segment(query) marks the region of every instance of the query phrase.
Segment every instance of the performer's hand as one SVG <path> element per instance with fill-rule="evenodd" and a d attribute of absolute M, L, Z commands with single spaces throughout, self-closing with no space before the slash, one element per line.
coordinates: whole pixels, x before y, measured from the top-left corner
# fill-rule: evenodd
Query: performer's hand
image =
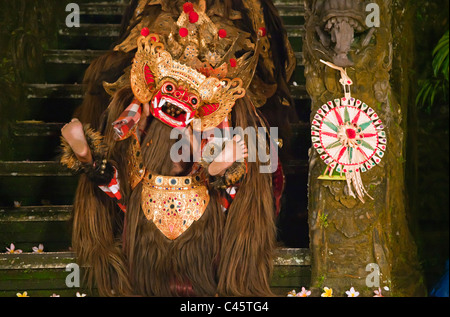
<path fill-rule="evenodd" d="M 61 130 L 61 134 L 68 143 L 74 152 L 79 161 L 83 163 L 92 163 L 93 159 L 92 158 L 91 152 L 86 140 L 82 124 L 76 117 L 70 121 L 72 122 L 65 124 Z"/>

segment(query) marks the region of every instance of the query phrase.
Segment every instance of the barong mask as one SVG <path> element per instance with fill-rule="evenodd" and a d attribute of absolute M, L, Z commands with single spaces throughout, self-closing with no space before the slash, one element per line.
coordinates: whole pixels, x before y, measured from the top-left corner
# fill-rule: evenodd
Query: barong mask
<path fill-rule="evenodd" d="M 137 51 L 131 68 L 130 81 L 131 87 L 136 98 L 141 104 L 150 103 L 150 112 L 155 118 L 172 127 L 185 127 L 192 123 L 193 129 L 204 131 L 218 126 L 230 113 L 237 99 L 244 97 L 255 71 L 260 50 L 259 39 L 265 33 L 261 29 L 255 43 L 250 42 L 249 33 L 233 34 L 233 39 L 229 38 L 227 30 L 218 28 L 206 15 L 204 3 L 202 1 L 195 7 L 190 3 L 186 3 L 180 16 L 173 30 L 167 35 L 152 33 L 146 28 L 142 29 L 141 34 L 137 42 Z M 232 34 L 234 29 L 230 28 Z"/>

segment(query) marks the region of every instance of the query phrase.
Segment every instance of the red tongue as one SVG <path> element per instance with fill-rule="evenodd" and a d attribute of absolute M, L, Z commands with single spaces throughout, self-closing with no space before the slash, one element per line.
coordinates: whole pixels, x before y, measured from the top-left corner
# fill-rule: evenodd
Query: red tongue
<path fill-rule="evenodd" d="M 185 122 L 186 120 L 186 113 L 184 113 L 176 117 L 176 120 L 181 122 Z"/>

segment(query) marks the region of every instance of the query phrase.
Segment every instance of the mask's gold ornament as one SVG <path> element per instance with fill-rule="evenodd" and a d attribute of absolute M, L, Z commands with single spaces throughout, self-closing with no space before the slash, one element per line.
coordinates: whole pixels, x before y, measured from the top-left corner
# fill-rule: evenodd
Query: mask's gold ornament
<path fill-rule="evenodd" d="M 205 180 L 198 175 L 179 177 L 157 175 L 147 172 L 143 180 L 143 185 L 141 205 L 143 211 L 147 219 L 153 222 L 158 228 L 168 239 L 173 240 L 177 238 L 191 226 L 193 222 L 199 220 L 203 214 L 209 202 L 209 196 L 208 191 L 205 185 Z"/>

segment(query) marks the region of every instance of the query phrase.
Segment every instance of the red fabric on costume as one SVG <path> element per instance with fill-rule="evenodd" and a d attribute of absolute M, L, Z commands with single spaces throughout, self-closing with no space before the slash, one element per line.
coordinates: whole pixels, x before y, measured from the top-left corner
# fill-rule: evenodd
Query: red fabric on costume
<path fill-rule="evenodd" d="M 116 133 L 116 137 L 118 140 L 122 140 L 128 137 L 129 133 L 134 126 L 139 122 L 141 115 L 142 109 L 138 100 L 134 100 L 121 114 L 117 120 L 113 122 L 113 128 Z"/>
<path fill-rule="evenodd" d="M 113 167 L 115 171 L 114 175 L 109 184 L 100 186 L 98 187 L 110 197 L 116 200 L 119 207 L 123 212 L 126 212 L 126 207 L 122 204 L 118 202 L 122 199 L 122 195 L 120 191 L 120 184 L 118 176 L 118 172 L 116 168 L 114 167 Z"/>

